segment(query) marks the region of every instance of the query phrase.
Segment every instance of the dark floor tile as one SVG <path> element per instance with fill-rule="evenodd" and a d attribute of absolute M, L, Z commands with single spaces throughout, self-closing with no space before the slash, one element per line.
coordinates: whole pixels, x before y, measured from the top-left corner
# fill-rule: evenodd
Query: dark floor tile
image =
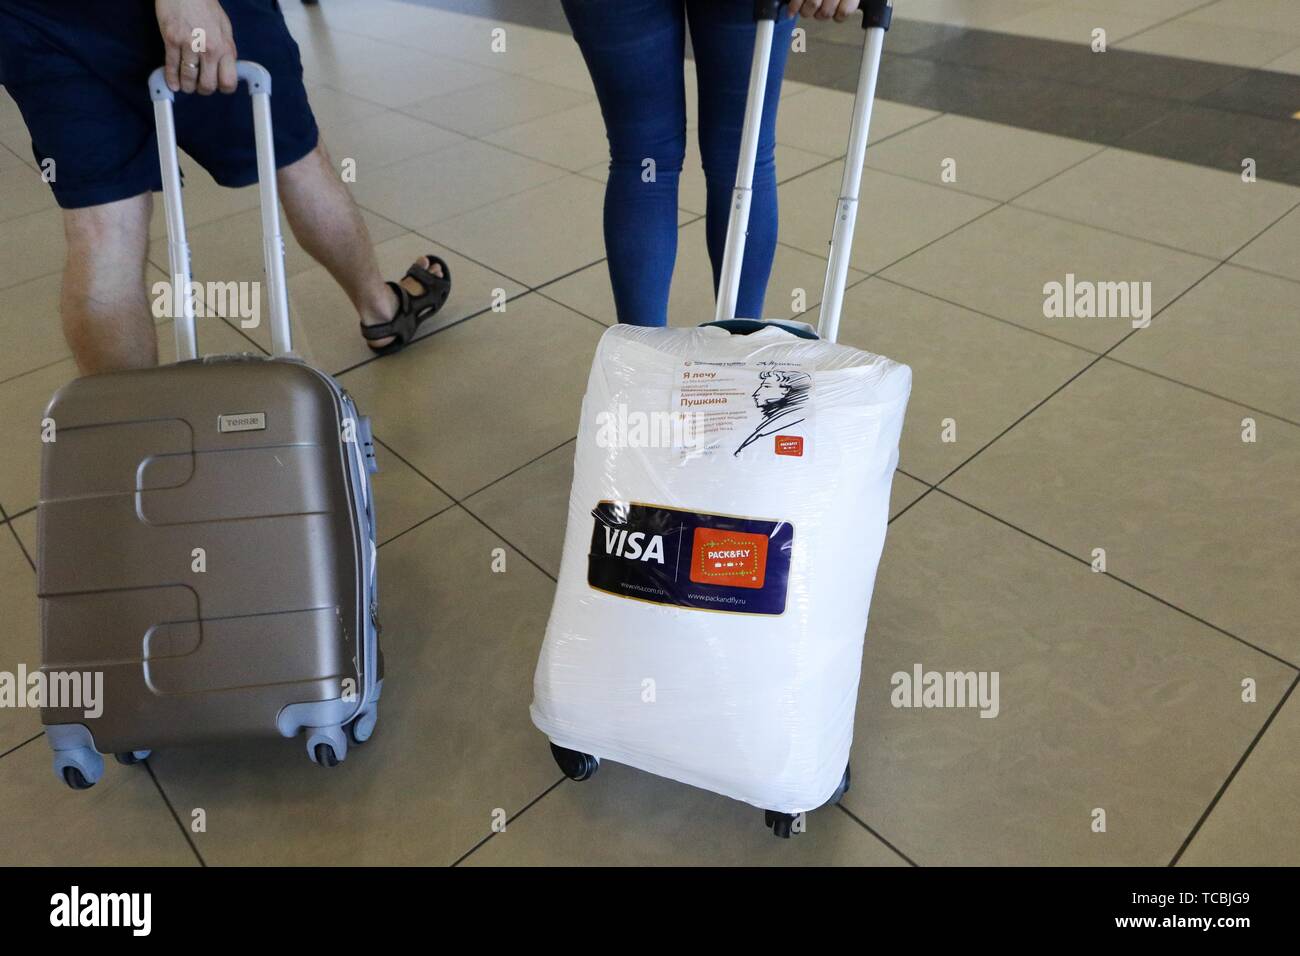
<path fill-rule="evenodd" d="M 568 23 L 558 2 L 539 2 L 535 0 L 405 0 L 419 5 L 437 8 L 463 14 L 497 19 L 537 28 L 568 31 Z"/>
<path fill-rule="evenodd" d="M 959 36 L 933 45 L 917 55 L 925 59 L 964 66 L 999 70 L 1024 77 L 1045 77 L 1058 80 L 1066 78 L 1085 69 L 1096 55 L 1087 47 L 1081 45 L 981 30 L 965 30 Z"/>
<path fill-rule="evenodd" d="M 916 58 L 884 54 L 876 92 L 879 97 L 939 111 L 964 113 L 968 109 L 980 104 L 992 105 L 1000 95 L 1013 95 L 1018 83 L 1014 78 L 986 70 L 957 66 Z"/>
<path fill-rule="evenodd" d="M 1241 173 L 1243 158 L 1256 159 L 1257 178 L 1300 185 L 1300 124 L 1293 120 L 1282 121 L 1195 105 L 1180 108 L 1148 126 L 1129 135 L 1116 144 L 1123 148 L 1236 173 Z"/>
<path fill-rule="evenodd" d="M 883 99 L 1216 168 L 1239 171 L 1243 157 L 1256 158 L 1260 179 L 1300 184 L 1300 126 L 1290 117 L 1300 105 L 1300 76 L 1120 49 L 1096 55 L 1087 45 L 901 19 L 895 19 L 885 45 L 877 93 Z M 801 22 L 809 40 L 807 53 L 789 57 L 786 75 L 792 81 L 848 92 L 856 90 L 863 31 L 854 23 Z M 408 0 L 421 5 L 565 32 L 569 31 L 559 0 Z"/>
<path fill-rule="evenodd" d="M 970 31 L 964 27 L 895 18 L 884 45 L 894 53 L 911 54 L 918 53 L 945 41 L 950 40 Z M 821 22 L 804 18 L 799 25 L 807 32 L 811 47 L 814 42 L 829 42 L 860 48 L 864 42 L 860 18 L 855 16 L 848 23 Z"/>
<path fill-rule="evenodd" d="M 899 19 L 895 18 L 886 40 L 887 47 L 894 52 L 902 54 L 921 54 L 937 44 L 952 40 L 971 31 L 966 27 L 944 24 Z"/>
<path fill-rule="evenodd" d="M 1169 102 L 1044 79 L 1029 79 L 1000 71 L 908 57 L 891 57 L 882 63 L 878 95 L 913 105 L 1112 146 L 1168 113 L 1172 106 Z"/>
<path fill-rule="evenodd" d="M 832 43 L 849 46 L 860 47 L 863 41 L 862 31 L 859 17 L 855 16 L 851 22 L 838 23 L 818 21 L 804 17 L 797 26 L 804 30 L 808 39 L 808 46 L 810 50 L 825 43 Z"/>
<path fill-rule="evenodd" d="M 1058 82 L 1075 83 L 1151 98 L 1193 101 L 1246 75 L 1249 71 L 1243 68 L 1116 49 L 1096 54 L 1086 45 L 969 29 L 957 38 L 936 45 L 924 51 L 923 58 L 948 63 L 999 70 L 1027 77 L 1044 78 Z"/>
<path fill-rule="evenodd" d="M 793 54 L 787 59 L 786 74 L 787 79 L 818 86 L 842 88 L 839 84 L 846 75 L 855 78 L 852 89 L 856 89 L 856 81 L 861 65 L 861 51 L 858 47 L 837 43 L 820 43 L 810 40 L 807 53 Z"/>
<path fill-rule="evenodd" d="M 1093 54 L 1065 79 L 1101 88 L 1156 98 L 1190 102 L 1232 83 L 1250 72 L 1244 68 L 1174 57 L 1168 57 L 1111 48 L 1106 54 Z"/>
<path fill-rule="evenodd" d="M 1290 122 L 1300 105 L 1300 75 L 1296 75 L 1262 70 L 1247 71 L 1241 78 L 1203 96 L 1198 101 L 1200 105 L 1265 117 Z"/>

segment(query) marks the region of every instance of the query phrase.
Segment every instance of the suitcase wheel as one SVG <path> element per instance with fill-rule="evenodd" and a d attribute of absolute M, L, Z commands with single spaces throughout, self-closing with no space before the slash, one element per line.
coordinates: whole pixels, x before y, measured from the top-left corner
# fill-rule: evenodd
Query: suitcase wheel
<path fill-rule="evenodd" d="M 118 753 L 114 755 L 115 760 L 120 764 L 126 766 L 130 766 L 138 764 L 142 762 L 150 756 L 151 750 L 140 750 L 137 751 Z"/>
<path fill-rule="evenodd" d="M 600 763 L 598 758 L 592 755 L 561 747 L 552 743 L 550 747 L 555 761 L 565 776 L 574 781 L 584 781 L 591 778 L 599 768 Z"/>
<path fill-rule="evenodd" d="M 354 719 L 348 726 L 349 736 L 353 744 L 359 745 L 363 744 L 371 738 L 377 723 L 377 706 L 370 706 Z"/>
<path fill-rule="evenodd" d="M 74 766 L 63 767 L 63 776 L 66 783 L 72 790 L 86 790 L 94 786 L 94 782 L 87 779 L 80 769 Z"/>
<path fill-rule="evenodd" d="M 832 795 L 828 800 L 826 806 L 837 804 L 850 789 L 851 785 L 851 767 L 847 763 L 841 781 Z"/>
<path fill-rule="evenodd" d="M 73 749 L 55 751 L 53 764 L 55 773 L 67 786 L 74 790 L 86 790 L 94 786 L 103 775 L 104 763 L 102 756 L 88 746 Z"/>
<path fill-rule="evenodd" d="M 313 728 L 307 739 L 307 752 L 313 762 L 323 767 L 335 767 L 346 758 L 347 753 L 348 737 L 341 726 Z"/>
<path fill-rule="evenodd" d="M 772 830 L 774 835 L 783 839 L 789 839 L 794 832 L 793 825 L 796 819 L 795 815 L 768 810 L 764 811 L 765 819 L 765 826 Z"/>

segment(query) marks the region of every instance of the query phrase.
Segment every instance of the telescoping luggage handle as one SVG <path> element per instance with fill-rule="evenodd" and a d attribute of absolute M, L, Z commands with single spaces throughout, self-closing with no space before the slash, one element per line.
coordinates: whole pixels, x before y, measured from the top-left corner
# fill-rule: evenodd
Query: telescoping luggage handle
<path fill-rule="evenodd" d="M 237 79 L 248 87 L 253 107 L 267 296 L 271 311 L 272 352 L 276 355 L 287 355 L 292 348 L 285 276 L 270 103 L 271 79 L 270 72 L 254 61 L 237 61 Z M 150 75 L 149 88 L 154 107 L 167 231 L 173 300 L 181 303 L 180 314 L 174 317 L 177 361 L 197 358 L 197 342 L 194 310 L 190 294 L 191 274 L 190 257 L 184 217 L 173 106 L 174 94 L 166 84 L 161 66 Z"/>
<path fill-rule="evenodd" d="M 884 38 L 892 17 L 892 0 L 865 0 L 862 6 L 865 40 L 840 193 L 836 210 L 818 326 L 819 338 L 836 341 L 857 213 L 860 184 Z M 738 167 L 719 285 L 715 322 L 734 320 L 743 259 L 771 49 L 777 21 L 785 4 L 782 0 L 755 0 L 756 35 Z"/>

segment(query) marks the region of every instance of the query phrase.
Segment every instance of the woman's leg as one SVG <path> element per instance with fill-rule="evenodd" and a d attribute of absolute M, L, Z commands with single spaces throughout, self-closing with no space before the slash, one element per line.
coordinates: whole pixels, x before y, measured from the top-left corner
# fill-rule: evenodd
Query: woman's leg
<path fill-rule="evenodd" d="M 685 151 L 684 0 L 563 0 L 564 9 L 588 66 L 598 96 L 610 143 L 611 163 L 605 201 L 604 230 L 609 269 L 619 322 L 641 325 L 666 325 L 669 290 L 676 254 L 678 183 Z"/>
<path fill-rule="evenodd" d="M 748 0 L 686 0 L 699 87 L 699 144 L 707 188 L 706 235 L 717 290 L 735 181 L 754 42 L 753 3 Z M 775 159 L 775 126 L 781 84 L 795 20 L 787 17 L 777 23 L 768 75 L 748 231 L 737 304 L 738 317 L 762 318 L 767 285 L 776 248 L 778 217 Z"/>

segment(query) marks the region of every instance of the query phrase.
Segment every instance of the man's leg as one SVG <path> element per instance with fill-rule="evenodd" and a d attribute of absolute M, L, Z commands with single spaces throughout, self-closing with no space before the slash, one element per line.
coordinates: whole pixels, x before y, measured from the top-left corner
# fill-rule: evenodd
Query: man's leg
<path fill-rule="evenodd" d="M 381 324 L 392 319 L 398 306 L 397 297 L 382 279 L 364 221 L 322 143 L 318 142 L 315 148 L 301 159 L 278 170 L 280 197 L 293 233 L 304 250 L 323 266 L 345 291 L 365 325 Z M 405 277 L 401 282 L 414 296 L 424 292 L 419 282 Z M 440 277 L 442 269 L 422 256 L 418 263 Z M 382 347 L 393 340 L 387 337 L 369 343 L 374 347 Z"/>
<path fill-rule="evenodd" d="M 150 367 L 158 364 L 157 338 L 145 286 L 145 268 L 152 197 L 148 192 L 120 201 L 64 211 L 67 254 L 60 307 L 64 333 L 82 374 Z"/>

